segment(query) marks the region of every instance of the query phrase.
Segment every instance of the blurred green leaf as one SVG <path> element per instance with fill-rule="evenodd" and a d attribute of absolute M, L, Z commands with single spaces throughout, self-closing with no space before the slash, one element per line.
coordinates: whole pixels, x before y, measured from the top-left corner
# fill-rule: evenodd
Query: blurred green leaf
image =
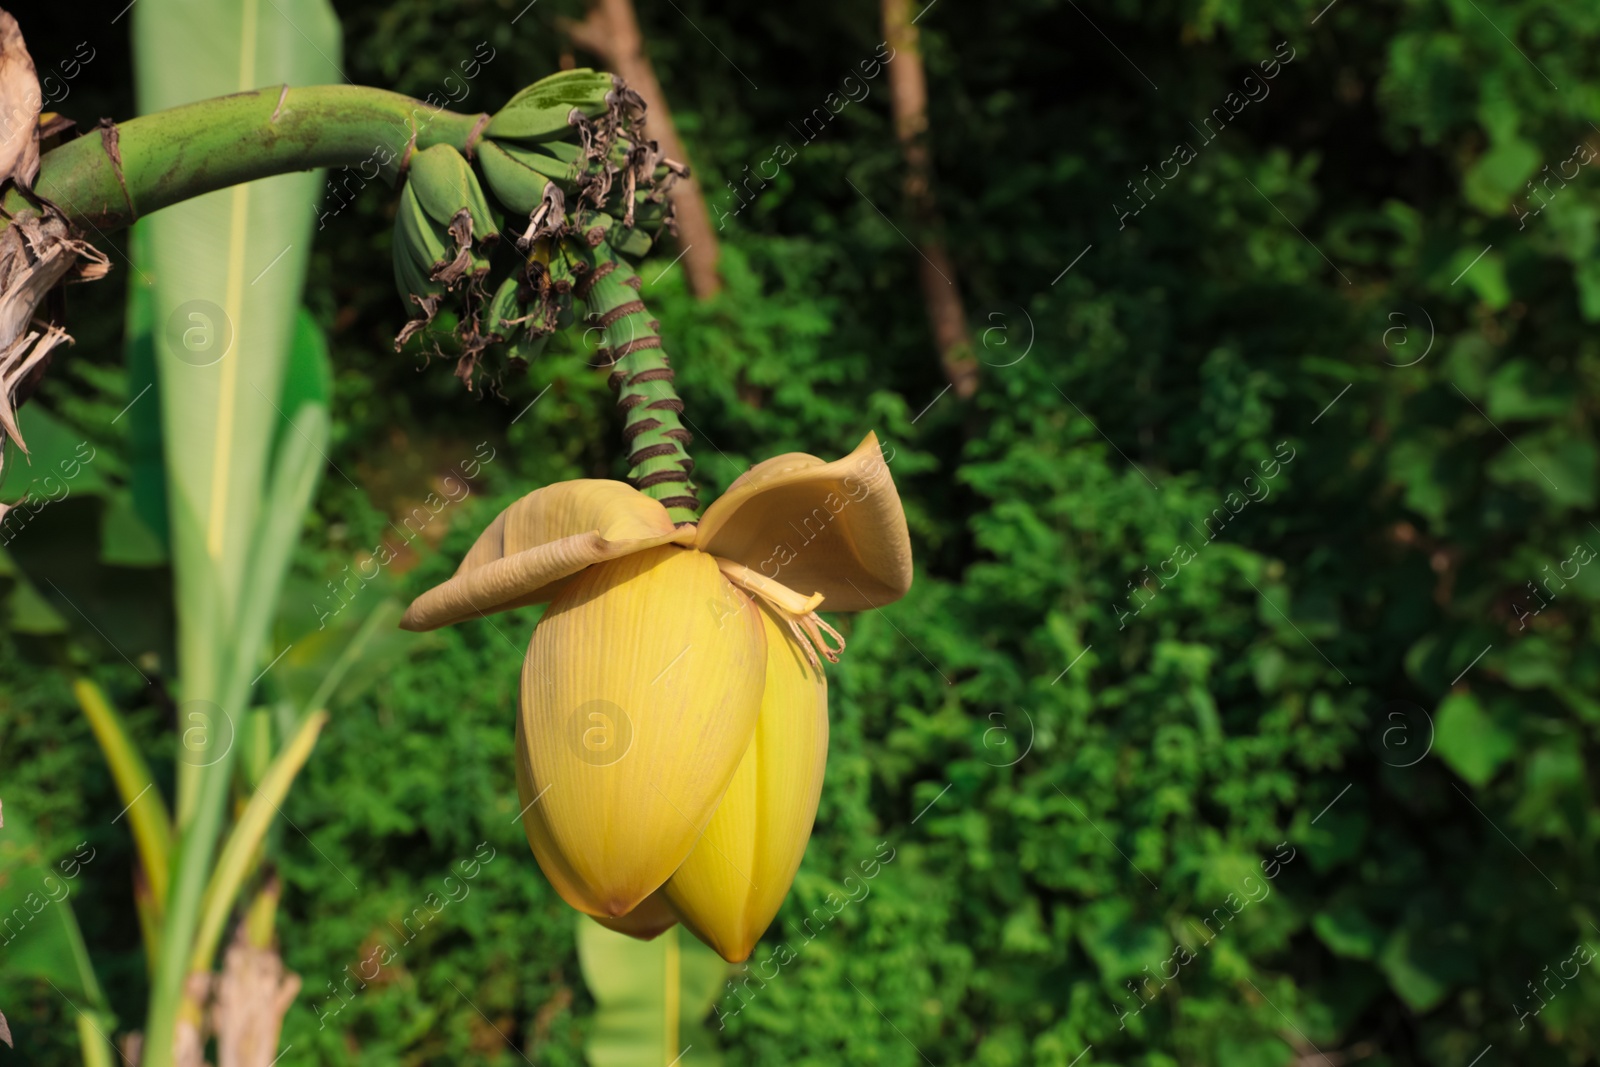
<path fill-rule="evenodd" d="M 15 803 L 5 810 L 5 826 L 0 832 L 0 932 L 7 976 L 45 979 L 96 1015 L 110 1029 L 105 999 L 89 959 L 71 902 L 78 881 L 97 857 L 98 851 L 84 842 L 71 855 L 57 862 L 48 862 L 31 835 Z"/>
<path fill-rule="evenodd" d="M 1516 736 L 1503 729 L 1472 694 L 1454 693 L 1441 704 L 1436 714 L 1434 750 L 1457 774 L 1474 787 L 1481 787 L 1491 779 L 1499 767 L 1517 751 Z"/>
<path fill-rule="evenodd" d="M 578 951 L 584 978 L 598 1006 L 594 1029 L 584 1048 L 592 1067 L 650 1067 L 677 1062 L 689 1067 L 714 1067 L 723 1061 L 712 1036 L 703 1023 L 722 987 L 728 968 L 716 954 L 676 926 L 646 943 L 606 929 L 581 914 L 576 918 Z M 677 1017 L 669 1017 L 669 1006 L 677 1004 Z"/>
<path fill-rule="evenodd" d="M 1319 911 L 1312 918 L 1312 928 L 1325 945 L 1337 955 L 1362 960 L 1373 960 L 1384 943 L 1384 932 L 1353 906 L 1347 904 L 1343 906 Z"/>

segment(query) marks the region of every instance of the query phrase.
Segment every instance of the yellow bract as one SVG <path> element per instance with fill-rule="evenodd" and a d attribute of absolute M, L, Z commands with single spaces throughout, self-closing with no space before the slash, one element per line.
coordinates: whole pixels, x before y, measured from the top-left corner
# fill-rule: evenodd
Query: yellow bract
<path fill-rule="evenodd" d="M 693 531 L 677 531 L 664 506 L 624 483 L 604 480 L 576 480 L 549 486 L 528 494 L 502 512 L 479 537 L 451 579 L 416 598 L 399 624 L 404 630 L 429 630 L 496 612 L 549 601 L 569 578 L 591 565 L 673 541 L 690 541 Z"/>
<path fill-rule="evenodd" d="M 623 916 L 663 883 L 690 852 L 709 820 L 751 739 L 760 705 L 766 651 L 759 611 L 724 579 L 710 556 L 675 546 L 660 546 L 591 567 L 576 577 L 554 600 L 530 641 L 521 684 L 521 717 L 532 785 L 543 798 L 529 811 L 535 826 L 529 837 L 542 868 L 570 904 L 593 915 Z"/>
<path fill-rule="evenodd" d="M 843 639 L 814 613 L 822 600 L 830 610 L 857 610 L 892 602 L 908 590 L 912 575 L 909 539 L 901 503 L 875 436 L 869 433 L 853 453 L 832 463 L 797 452 L 753 466 L 710 506 L 698 526 L 675 527 L 663 505 L 622 482 L 580 479 L 539 489 L 506 508 L 480 536 L 452 578 L 415 600 L 401 622 L 406 629 L 427 630 L 498 611 L 549 601 L 525 656 L 517 723 L 518 787 L 525 829 L 539 865 L 564 900 L 614 929 L 648 939 L 670 926 L 673 914 L 727 959 L 744 960 L 778 911 L 803 855 L 820 796 L 827 746 L 826 687 L 820 660 L 836 660 Z"/>
<path fill-rule="evenodd" d="M 663 890 L 657 890 L 626 915 L 619 917 L 592 917 L 599 924 L 615 931 L 643 941 L 650 941 L 678 923 L 678 919 L 667 900 Z"/>
<path fill-rule="evenodd" d="M 668 899 L 687 927 L 731 963 L 745 960 L 774 917 L 799 866 L 814 822 L 825 770 L 828 734 L 826 681 L 820 669 L 812 667 L 785 628 L 763 610 L 767 641 L 766 680 L 755 734 L 704 835 L 664 887 Z"/>

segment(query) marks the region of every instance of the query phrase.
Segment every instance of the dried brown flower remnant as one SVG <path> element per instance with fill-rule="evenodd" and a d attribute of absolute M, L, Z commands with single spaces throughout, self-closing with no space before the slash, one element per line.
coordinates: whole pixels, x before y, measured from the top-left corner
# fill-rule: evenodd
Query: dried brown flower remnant
<path fill-rule="evenodd" d="M 42 106 L 42 97 L 34 65 L 15 17 L 0 9 L 0 184 L 11 179 L 24 188 L 30 188 L 39 170 L 39 118 Z"/>

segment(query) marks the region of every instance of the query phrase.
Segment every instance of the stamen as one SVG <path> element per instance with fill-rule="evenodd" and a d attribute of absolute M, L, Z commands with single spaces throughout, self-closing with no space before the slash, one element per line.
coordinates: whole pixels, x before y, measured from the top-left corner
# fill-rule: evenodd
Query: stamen
<path fill-rule="evenodd" d="M 799 616 L 813 612 L 824 600 L 823 594 L 817 593 L 808 598 L 773 580 L 763 576 L 743 565 L 720 557 L 712 556 L 723 573 L 734 585 L 759 595 L 774 606 L 790 614 Z"/>
<path fill-rule="evenodd" d="M 822 671 L 821 657 L 832 663 L 837 663 L 845 647 L 845 640 L 836 630 L 817 616 L 815 610 L 825 599 L 819 592 L 807 597 L 738 563 L 720 557 L 712 556 L 724 576 L 735 586 L 759 597 L 770 606 L 788 626 L 814 670 Z"/>
<path fill-rule="evenodd" d="M 845 641 L 838 632 L 813 612 L 804 617 L 801 622 L 815 647 L 830 663 L 837 663 L 845 647 Z M 823 632 L 834 640 L 837 646 L 832 648 L 824 638 Z"/>
<path fill-rule="evenodd" d="M 817 652 L 801 628 L 796 618 L 787 614 L 782 614 L 783 618 L 793 635 L 797 643 L 804 651 L 809 662 L 814 670 L 820 672 L 822 668 Z"/>

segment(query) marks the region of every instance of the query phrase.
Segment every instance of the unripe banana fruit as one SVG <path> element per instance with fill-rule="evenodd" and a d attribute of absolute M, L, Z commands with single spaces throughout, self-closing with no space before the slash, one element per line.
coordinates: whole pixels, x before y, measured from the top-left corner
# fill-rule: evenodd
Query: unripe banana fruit
<path fill-rule="evenodd" d="M 498 238 L 498 223 L 468 162 L 452 145 L 439 144 L 413 154 L 408 173 L 408 185 L 413 188 L 422 207 L 435 222 L 448 226 L 462 210 L 467 211 L 472 222 L 472 237 L 479 242 L 491 244 Z"/>
<path fill-rule="evenodd" d="M 464 279 L 479 280 L 489 271 L 488 253 L 498 239 L 498 223 L 468 162 L 453 146 L 441 144 L 416 153 L 411 160 L 405 189 L 412 193 L 417 229 L 439 237 L 448 258 L 442 266 L 436 257 L 430 276 L 452 290 Z M 428 252 L 438 254 L 423 236 Z"/>
<path fill-rule="evenodd" d="M 493 296 L 484 317 L 482 333 L 492 342 L 513 340 L 525 323 L 526 315 L 518 302 L 518 292 L 521 282 L 515 275 L 505 279 Z"/>
<path fill-rule="evenodd" d="M 546 187 L 551 183 L 552 176 L 534 165 L 527 157 L 538 154 L 525 149 L 504 145 L 492 140 L 485 140 L 479 148 L 478 159 L 486 180 L 496 199 L 510 211 L 521 214 L 531 214 L 544 199 Z M 554 164 L 553 157 L 540 156 Z"/>
<path fill-rule="evenodd" d="M 613 220 L 607 238 L 608 244 L 619 253 L 634 259 L 641 258 L 649 252 L 653 242 L 652 236 L 639 224 L 636 214 L 635 226 L 628 227 L 620 220 Z"/>
<path fill-rule="evenodd" d="M 447 287 L 433 277 L 436 264 L 447 261 L 445 244 L 417 200 L 414 187 L 408 182 L 401 190 L 396 212 L 392 254 L 397 290 L 411 317 L 396 339 L 397 351 L 413 335 L 430 323 L 440 306 Z"/>
<path fill-rule="evenodd" d="M 522 90 L 470 137 L 467 145 L 443 143 L 412 152 L 407 161 L 395 226 L 395 281 L 414 316 L 397 339 L 397 347 L 449 308 L 459 374 L 470 382 L 484 353 L 495 346 L 514 362 L 533 359 L 553 333 L 573 322 L 573 259 L 645 256 L 672 218 L 666 192 L 687 169 L 662 157 L 658 145 L 646 136 L 644 101 L 612 74 L 585 69 L 557 73 Z M 490 284 L 490 257 L 502 232 L 497 212 L 509 213 L 512 252 L 526 258 L 506 280 L 503 262 Z"/>
<path fill-rule="evenodd" d="M 437 266 L 453 259 L 455 255 L 453 243 L 447 244 L 449 237 L 447 226 L 436 225 L 421 206 L 414 186 L 408 182 L 401 191 L 396 216 L 396 259 L 401 259 L 403 255 L 426 276 L 430 276 Z"/>
<path fill-rule="evenodd" d="M 605 114 L 609 106 L 608 97 L 616 82 L 611 74 L 582 68 L 552 75 L 520 91 L 493 117 L 486 130 L 487 136 L 499 140 L 513 140 L 529 143 L 563 139 L 572 135 L 570 118 L 574 109 L 589 119 Z"/>
<path fill-rule="evenodd" d="M 430 323 L 439 310 L 446 294 L 460 290 L 466 319 L 477 300 L 476 291 L 489 270 L 488 254 L 500 236 L 497 220 L 470 165 L 456 148 L 443 143 L 413 154 L 397 207 L 393 249 L 396 284 L 414 316 L 396 338 L 397 348 Z"/>

